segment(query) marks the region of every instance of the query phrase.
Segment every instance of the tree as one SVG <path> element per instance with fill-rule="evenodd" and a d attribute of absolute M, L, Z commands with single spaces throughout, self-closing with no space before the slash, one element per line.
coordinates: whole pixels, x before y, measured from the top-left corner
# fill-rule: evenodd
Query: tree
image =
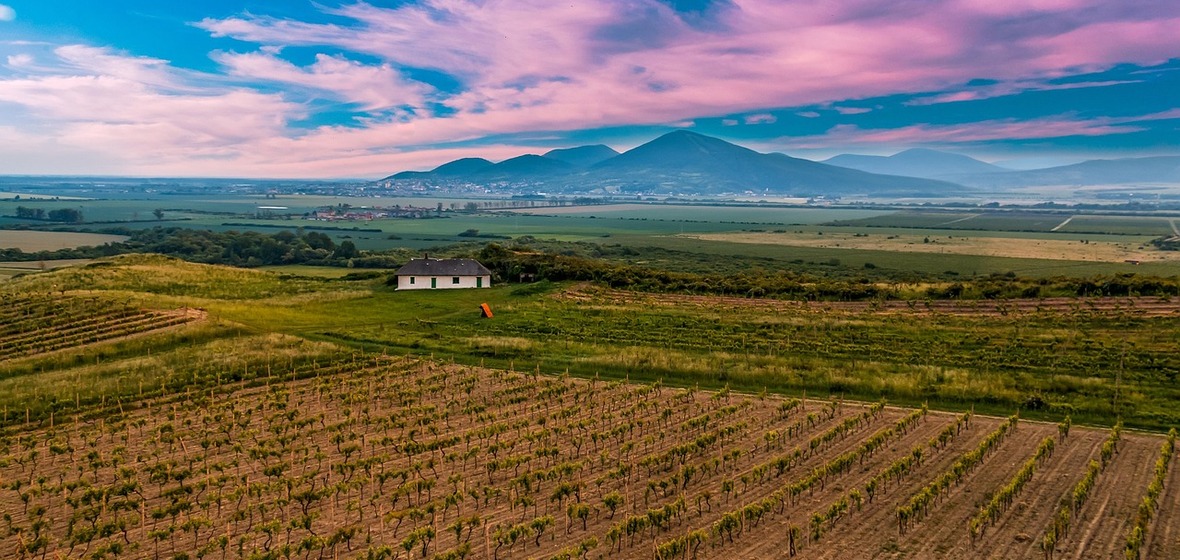
<path fill-rule="evenodd" d="M 334 257 L 344 259 L 349 259 L 357 257 L 359 253 L 354 243 L 349 240 L 343 240 L 336 249 L 333 255 Z"/>
<path fill-rule="evenodd" d="M 79 223 L 83 221 L 82 212 L 79 210 L 68 208 L 50 210 L 47 214 L 48 219 L 51 221 L 55 221 L 71 223 Z"/>
<path fill-rule="evenodd" d="M 164 216 L 164 212 L 163 209 L 158 208 L 152 211 L 153 214 L 157 220 L 162 220 Z"/>
<path fill-rule="evenodd" d="M 16 209 L 16 217 L 24 219 L 31 219 L 40 220 L 45 218 L 45 213 L 44 209 L 36 208 L 30 208 L 22 206 L 18 206 Z"/>

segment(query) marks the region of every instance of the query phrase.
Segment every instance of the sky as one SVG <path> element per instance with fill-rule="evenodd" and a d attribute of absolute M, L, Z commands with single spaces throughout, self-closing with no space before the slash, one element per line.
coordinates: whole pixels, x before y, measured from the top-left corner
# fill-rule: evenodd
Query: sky
<path fill-rule="evenodd" d="M 460 157 L 481 156 L 494 161 L 555 148 L 602 143 L 622 151 L 679 128 L 714 136 L 754 149 L 820 160 L 841 153 L 887 155 L 912 147 L 940 149 L 1024 168 L 1100 158 L 1180 154 L 1180 2 L 1165 0 L 462 0 L 203 0 L 195 3 L 140 0 L 0 0 L 0 174 L 336 178 L 377 178 L 402 170 L 423 170 Z"/>

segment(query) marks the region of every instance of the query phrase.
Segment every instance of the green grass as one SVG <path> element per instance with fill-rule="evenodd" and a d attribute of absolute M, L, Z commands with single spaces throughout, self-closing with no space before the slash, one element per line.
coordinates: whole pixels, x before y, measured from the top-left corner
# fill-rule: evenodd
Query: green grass
<path fill-rule="evenodd" d="M 275 273 L 285 276 L 299 276 L 317 278 L 329 278 L 336 279 L 362 271 L 339 267 L 312 266 L 306 265 L 279 265 L 260 267 L 257 270 Z"/>

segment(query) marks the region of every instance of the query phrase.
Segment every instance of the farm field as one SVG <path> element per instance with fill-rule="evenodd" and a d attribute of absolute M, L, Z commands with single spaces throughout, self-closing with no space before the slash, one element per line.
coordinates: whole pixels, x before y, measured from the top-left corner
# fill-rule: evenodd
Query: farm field
<path fill-rule="evenodd" d="M 846 275 L 874 267 L 897 274 L 958 275 L 967 276 L 1012 273 L 1037 277 L 1132 273 L 1168 276 L 1180 274 L 1180 264 L 1149 244 L 1153 239 L 1174 234 L 1175 216 L 1147 214 L 1137 216 L 1026 210 L 808 207 L 799 205 L 749 204 L 706 205 L 700 202 L 634 202 L 610 204 L 548 206 L 546 201 L 489 199 L 338 197 L 302 195 L 189 194 L 127 193 L 127 199 L 51 201 L 0 200 L 0 215 L 12 216 L 20 205 L 50 209 L 66 206 L 80 210 L 88 223 L 71 227 L 88 229 L 176 227 L 271 234 L 302 229 L 326 234 L 338 245 L 347 240 L 363 251 L 405 250 L 437 253 L 443 247 L 522 238 L 619 246 L 639 254 L 630 261 L 675 270 L 708 270 L 722 256 L 737 256 L 750 261 L 746 266 L 825 272 L 832 266 Z M 302 219 L 306 213 L 325 207 L 355 208 L 396 205 L 436 208 L 441 203 L 441 217 L 324 222 Z M 64 226 L 0 216 L 0 227 L 60 228 Z M 651 258 L 651 250 L 677 252 L 667 258 Z M 930 247 L 917 245 L 927 237 L 933 240 Z M 476 212 L 466 210 L 474 202 Z"/>
<path fill-rule="evenodd" d="M 0 249 L 7 248 L 15 248 L 27 252 L 48 251 L 85 246 L 93 246 L 124 241 L 126 236 L 88 233 L 15 230 L 0 230 Z"/>
<path fill-rule="evenodd" d="M 138 558 L 197 556 L 244 558 L 296 556 L 362 558 L 674 558 L 694 556 L 887 558 L 935 555 L 945 558 L 1040 557 L 1041 533 L 1050 528 L 1057 505 L 1083 477 L 1091 459 L 1104 465 L 1071 524 L 1069 535 L 1054 546 L 1056 557 L 1119 558 L 1163 437 L 1124 433 L 1111 454 L 1102 451 L 1107 431 L 1074 427 L 1066 436 L 1052 424 L 822 399 L 787 399 L 542 375 L 343 352 L 318 364 L 291 360 L 288 344 L 276 344 L 257 377 L 237 382 L 233 364 L 200 372 L 219 381 L 124 404 L 100 414 L 80 406 L 36 427 L 11 425 L 0 442 L 0 504 L 8 514 L 0 549 L 14 556 L 67 555 Z M 996 492 L 1031 459 L 1036 468 L 1028 488 L 975 539 L 965 528 L 980 511 L 979 497 Z M 1148 528 L 1150 558 L 1180 554 L 1180 544 L 1166 538 L 1175 532 L 1175 510 L 1162 509 Z M 948 473 L 957 473 L 920 520 L 902 511 Z M 1048 439 L 1053 452 L 1033 458 Z"/>
<path fill-rule="evenodd" d="M 1180 556 L 1177 474 L 1162 434 L 1112 428 L 1115 414 L 1166 431 L 1178 395 L 1152 375 L 1177 369 L 1171 349 L 1180 303 L 1158 298 L 1047 299 L 992 302 L 795 302 L 622 292 L 586 286 L 512 286 L 458 293 L 397 293 L 372 280 L 347 280 L 189 264 L 160 257 L 132 256 L 14 279 L 3 287 L 0 378 L 0 555 L 13 557 L 162 558 L 653 558 L 1124 558 L 1130 537 L 1145 559 Z M 1014 414 L 1040 382 L 1048 406 Z M 476 323 L 477 303 L 491 302 L 497 318 Z M 1124 364 L 1119 392 L 1101 368 Z M 1153 503 L 1149 518 L 1138 516 L 1145 497 Z M 1117 330 L 1127 346 L 1105 346 Z M 951 398 L 971 376 L 970 393 Z M 1090 374 L 1066 377 L 1088 362 Z"/>
<path fill-rule="evenodd" d="M 838 254 L 840 249 L 853 249 L 877 251 L 967 255 L 1027 259 L 1118 263 L 1132 260 L 1137 262 L 1180 263 L 1180 252 L 1155 250 L 1146 246 L 1147 239 L 1134 239 L 1120 242 L 1105 240 L 1098 241 L 1057 239 L 1022 239 L 1016 244 L 1011 236 L 993 237 L 986 233 L 973 233 L 969 236 L 957 236 L 933 237 L 919 233 L 893 234 L 830 232 L 819 235 L 812 233 L 783 233 L 756 233 L 685 234 L 686 237 L 715 241 L 833 249 Z"/>
<path fill-rule="evenodd" d="M 704 204 L 681 205 L 671 204 L 610 204 L 604 205 L 524 208 L 512 209 L 513 213 L 536 215 L 591 217 L 610 219 L 660 219 L 694 221 L 789 225 L 816 224 L 837 220 L 851 220 L 864 219 L 891 214 L 886 210 L 874 210 L 808 207 L 797 205 L 737 206 L 712 206 Z"/>
<path fill-rule="evenodd" d="M 1077 213 L 1061 210 L 1050 212 L 1040 212 L 1032 210 L 984 211 L 902 210 L 896 212 L 859 219 L 832 221 L 829 225 L 872 227 L 887 227 L 988 231 L 1085 233 L 1094 234 L 1159 236 L 1173 233 L 1171 224 L 1176 218 L 1175 214 L 1157 215 L 1147 212 L 1134 215 L 1123 214 Z"/>
<path fill-rule="evenodd" d="M 297 555 L 367 558 L 672 558 L 733 554 L 755 559 L 784 553 L 801 558 L 894 558 L 935 554 L 942 558 L 1035 558 L 1056 506 L 1083 477 L 1088 461 L 1101 460 L 1104 430 L 1074 428 L 1066 438 L 1052 425 L 834 401 L 801 400 L 662 388 L 656 384 L 584 381 L 391 358 L 354 358 L 302 371 L 272 359 L 259 388 L 233 383 L 138 402 L 135 409 L 98 416 L 63 414 L 51 426 L 7 433 L 0 449 L 0 474 L 13 483 L 0 490 L 9 528 L 0 548 L 15 555 L 98 554 L 112 558 L 174 558 L 177 553 L 245 558 Z M 1140 500 L 1124 489 L 1146 489 L 1162 436 L 1124 435 L 1071 524 L 1069 535 L 1054 546 L 1059 558 L 1120 558 Z M 999 490 L 1043 440 L 1056 441 L 1015 505 L 973 542 L 965 528 L 978 511 L 978 498 Z M 899 530 L 899 509 L 1004 427 L 1004 436 L 919 519 Z M 1175 510 L 1161 509 L 1147 535 L 1174 533 Z M 1147 558 L 1166 558 L 1180 552 L 1178 541 L 1153 539 Z"/>

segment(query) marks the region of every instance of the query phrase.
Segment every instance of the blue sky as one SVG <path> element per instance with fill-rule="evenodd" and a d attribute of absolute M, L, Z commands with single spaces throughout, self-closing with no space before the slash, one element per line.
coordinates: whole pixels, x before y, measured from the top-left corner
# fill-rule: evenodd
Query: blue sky
<path fill-rule="evenodd" d="M 0 173 L 295 177 L 376 177 L 474 155 L 496 159 L 589 143 L 604 143 L 622 151 L 680 127 L 756 148 L 819 160 L 840 153 L 890 154 L 913 146 L 943 149 L 991 160 L 1062 163 L 1092 158 L 1180 154 L 1180 5 L 1171 0 L 935 0 L 887 3 L 868 0 L 583 0 L 572 4 L 547 0 L 287 1 L 0 0 Z"/>

